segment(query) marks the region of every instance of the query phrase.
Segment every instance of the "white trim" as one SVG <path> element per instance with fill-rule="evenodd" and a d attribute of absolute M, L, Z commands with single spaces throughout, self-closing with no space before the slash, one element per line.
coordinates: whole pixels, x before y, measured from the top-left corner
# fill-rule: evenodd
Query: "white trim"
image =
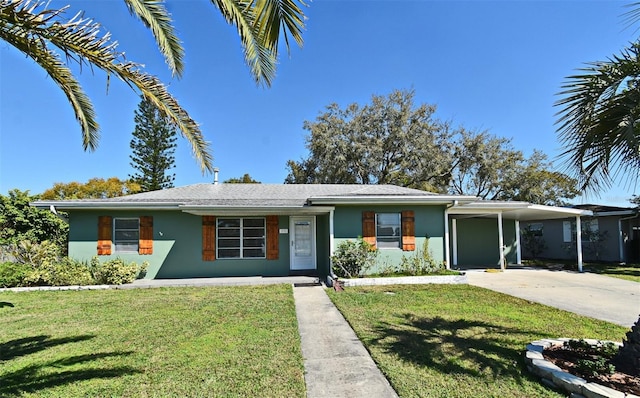
<path fill-rule="evenodd" d="M 367 195 L 357 196 L 334 196 L 312 197 L 308 198 L 308 203 L 313 205 L 318 204 L 325 204 L 329 205 L 338 204 L 377 204 L 381 203 L 396 204 L 449 204 L 453 201 L 458 201 L 466 203 L 470 203 L 478 200 L 478 197 L 466 196 L 435 195 L 418 195 L 414 196 L 402 195 L 391 195 L 371 196 Z"/>
<path fill-rule="evenodd" d="M 180 206 L 180 210 L 186 213 L 200 216 L 207 215 L 214 215 L 219 216 L 227 215 L 231 216 L 236 215 L 248 216 L 283 215 L 312 215 L 327 214 L 336 208 L 332 206 L 302 207 L 237 207 L 235 206 L 223 207 L 204 206 Z"/>
<path fill-rule="evenodd" d="M 502 221 L 502 212 L 499 212 L 497 219 L 498 221 L 499 249 L 500 269 L 504 270 L 505 268 L 504 244 L 503 230 Z"/>
<path fill-rule="evenodd" d="M 576 216 L 576 240 L 577 256 L 578 270 L 579 272 L 583 272 L 583 268 L 582 247 L 581 224 L 581 221 L 580 216 Z"/>
<path fill-rule="evenodd" d="M 517 258 L 516 260 L 518 265 L 522 264 L 522 256 L 521 245 L 520 226 L 520 222 L 519 220 L 515 220 L 516 240 L 516 254 Z"/>
<path fill-rule="evenodd" d="M 329 213 L 329 229 L 330 249 L 330 259 L 333 255 L 335 250 L 334 233 L 334 211 L 332 208 Z"/>
<path fill-rule="evenodd" d="M 458 265 L 458 252 L 457 231 L 457 221 L 456 219 L 452 219 L 452 236 L 453 258 L 453 265 L 456 266 Z"/>
<path fill-rule="evenodd" d="M 316 227 L 316 217 L 312 215 L 306 216 L 291 216 L 289 219 L 289 244 L 290 269 L 291 271 L 313 269 L 317 270 L 317 262 Z M 295 258 L 293 249 L 295 244 L 295 227 L 294 229 L 296 219 L 302 219 L 306 220 L 311 219 L 311 254 L 312 268 L 294 268 L 295 262 Z"/>

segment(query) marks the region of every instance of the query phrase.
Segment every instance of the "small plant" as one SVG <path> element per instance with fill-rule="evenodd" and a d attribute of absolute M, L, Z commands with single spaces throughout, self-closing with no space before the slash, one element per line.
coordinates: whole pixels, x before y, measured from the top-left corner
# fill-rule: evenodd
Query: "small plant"
<path fill-rule="evenodd" d="M 596 376 L 602 374 L 613 374 L 616 370 L 614 365 L 610 363 L 608 359 L 600 357 L 602 358 L 586 359 L 581 359 L 576 361 L 576 369 L 580 372 L 586 374 L 590 376 Z"/>
<path fill-rule="evenodd" d="M 355 241 L 349 240 L 344 241 L 339 244 L 335 253 L 331 258 L 333 272 L 339 277 L 353 278 L 361 276 L 366 270 L 371 268 L 375 263 L 378 252 L 376 248 L 363 240 L 361 237 Z"/>
<path fill-rule="evenodd" d="M 420 249 L 415 251 L 412 255 L 408 256 L 403 255 L 400 266 L 399 272 L 407 275 L 416 276 L 432 274 L 444 270 L 445 266 L 444 262 L 439 262 L 434 259 L 429 247 L 429 238 L 427 237 Z"/>

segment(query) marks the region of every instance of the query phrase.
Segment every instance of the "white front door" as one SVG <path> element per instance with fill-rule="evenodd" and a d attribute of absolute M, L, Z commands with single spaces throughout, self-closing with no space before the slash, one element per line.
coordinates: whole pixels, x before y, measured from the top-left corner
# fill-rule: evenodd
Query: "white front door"
<path fill-rule="evenodd" d="M 290 217 L 290 270 L 305 270 L 316 269 L 316 265 L 315 228 L 315 216 L 308 216 L 304 217 Z"/>

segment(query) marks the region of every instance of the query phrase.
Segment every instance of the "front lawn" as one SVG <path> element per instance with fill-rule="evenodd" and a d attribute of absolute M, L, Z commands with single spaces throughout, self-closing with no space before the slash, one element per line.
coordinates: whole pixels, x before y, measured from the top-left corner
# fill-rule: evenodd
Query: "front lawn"
<path fill-rule="evenodd" d="M 620 341 L 627 329 L 609 323 L 588 318 L 484 289 L 466 285 L 400 285 L 390 286 L 347 288 L 344 292 L 327 291 L 331 298 L 349 322 L 401 397 L 560 397 L 564 396 L 545 387 L 525 369 L 523 358 L 526 344 L 537 339 L 562 337 L 603 339 Z"/>
<path fill-rule="evenodd" d="M 640 265 L 638 264 L 619 265 L 615 264 L 589 264 L 584 267 L 585 271 L 632 281 L 640 283 Z"/>
<path fill-rule="evenodd" d="M 304 372 L 292 291 L 289 285 L 252 287 L 168 288 L 123 290 L 0 293 L 0 396 L 76 397 L 101 396 L 155 397 L 218 396 L 303 397 L 305 393 Z"/>
<path fill-rule="evenodd" d="M 585 262 L 583 265 L 583 271 L 595 273 L 636 282 L 640 282 L 640 264 L 631 264 L 621 265 L 617 263 L 589 262 Z M 553 267 L 560 265 L 564 266 L 564 269 L 576 271 L 577 269 L 577 265 L 575 261 L 567 260 L 541 260 L 524 260 L 523 263 L 527 265 L 546 268 Z"/>

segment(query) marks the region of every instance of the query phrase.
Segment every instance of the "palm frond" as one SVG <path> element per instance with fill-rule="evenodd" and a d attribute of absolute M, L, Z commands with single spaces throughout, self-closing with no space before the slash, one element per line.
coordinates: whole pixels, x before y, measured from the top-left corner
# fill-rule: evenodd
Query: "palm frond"
<path fill-rule="evenodd" d="M 278 52 L 278 42 L 281 29 L 289 50 L 288 37 L 289 33 L 298 44 L 302 45 L 302 32 L 305 16 L 295 0 L 210 0 L 219 9 L 226 21 L 236 27 L 243 47 L 245 60 L 250 69 L 256 83 L 268 86 L 272 84 L 275 75 Z"/>
<path fill-rule="evenodd" d="M 611 182 L 623 172 L 628 172 L 637 179 L 640 169 L 640 45 L 633 45 L 606 62 L 595 62 L 580 70 L 581 74 L 568 77 L 559 94 L 565 96 L 554 104 L 561 107 L 557 121 L 559 137 L 565 151 L 561 154 L 568 169 L 579 181 L 582 189 L 596 190 L 610 186 Z"/>
<path fill-rule="evenodd" d="M 173 75 L 177 76 L 181 76 L 184 68 L 183 61 L 184 51 L 178 38 L 174 30 L 171 17 L 164 5 L 162 0 L 124 0 L 131 14 L 139 18 L 147 28 L 151 30 L 160 50 L 164 57 Z"/>
<path fill-rule="evenodd" d="M 83 149 L 92 151 L 96 149 L 99 139 L 99 128 L 92 103 L 68 67 L 62 63 L 59 56 L 48 48 L 45 41 L 38 36 L 31 33 L 35 30 L 42 29 L 63 10 L 47 10 L 40 12 L 35 12 L 35 5 L 28 2 L 21 2 L 3 1 L 0 5 L 0 38 L 14 47 L 32 59 L 44 69 L 65 94 L 73 108 L 76 118 L 81 126 Z"/>
<path fill-rule="evenodd" d="M 29 45 L 38 45 L 51 51 L 49 45 L 55 46 L 66 56 L 68 61 L 73 61 L 80 65 L 94 66 L 104 71 L 109 75 L 113 74 L 154 103 L 161 113 L 172 120 L 192 146 L 193 152 L 203 171 L 213 171 L 212 158 L 209 152 L 208 144 L 204 139 L 198 125 L 168 92 L 163 84 L 155 77 L 142 72 L 138 64 L 124 60 L 123 54 L 117 51 L 117 43 L 111 40 L 109 32 L 100 37 L 100 25 L 78 13 L 66 22 L 60 16 L 63 10 L 47 10 L 34 14 L 34 8 L 26 8 L 33 5 L 29 0 L 0 0 L 2 7 L 0 11 L 0 23 L 4 24 L 14 14 L 6 11 L 17 3 L 22 4 L 24 8 L 16 7 L 24 12 L 22 25 L 28 30 L 8 32 L 7 37 L 15 33 L 29 38 Z"/>

